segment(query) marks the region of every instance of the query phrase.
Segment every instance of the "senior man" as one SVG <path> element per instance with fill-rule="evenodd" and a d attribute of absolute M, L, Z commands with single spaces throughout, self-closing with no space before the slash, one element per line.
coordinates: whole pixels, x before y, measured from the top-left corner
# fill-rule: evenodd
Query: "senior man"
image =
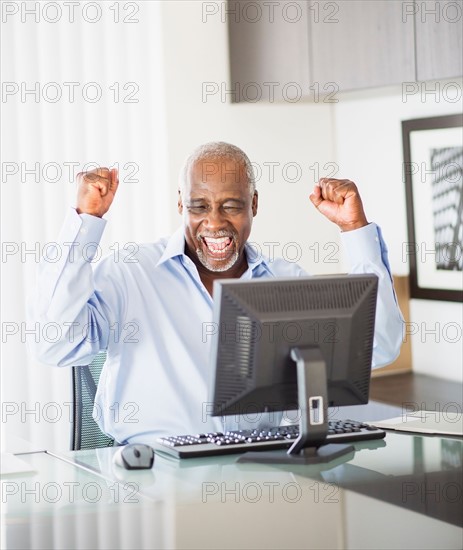
<path fill-rule="evenodd" d="M 252 166 L 246 154 L 235 146 L 220 141 L 199 146 L 188 158 L 183 169 L 178 195 L 178 209 L 184 224 L 169 238 L 139 247 L 135 258 L 107 256 L 92 269 L 88 244 L 100 241 L 106 223 L 102 218 L 111 206 L 118 187 L 117 171 L 104 168 L 79 175 L 77 207 L 69 212 L 59 239 L 70 253 L 55 264 L 40 264 L 37 287 L 31 301 L 29 318 L 35 322 L 56 322 L 63 328 L 60 341 L 34 343 L 34 352 L 40 361 L 54 366 L 88 365 L 100 350 L 107 350 L 107 359 L 99 383 L 96 400 L 102 413 L 99 419 L 101 429 L 119 442 L 152 442 L 159 436 L 221 430 L 221 420 L 207 415 L 207 392 L 210 364 L 210 339 L 204 338 L 203 325 L 212 322 L 212 289 L 214 280 L 224 278 L 288 277 L 307 275 L 299 266 L 281 259 L 270 260 L 252 253 L 248 240 L 259 205 Z M 375 272 L 379 279 L 373 365 L 378 366 L 392 361 L 398 354 L 402 340 L 403 320 L 397 305 L 387 258 L 387 251 L 378 227 L 367 221 L 356 185 L 349 180 L 321 179 L 309 197 L 313 205 L 330 220 L 338 225 L 351 262 L 352 273 Z M 227 428 L 242 427 L 239 418 L 235 426 L 231 421 Z"/>

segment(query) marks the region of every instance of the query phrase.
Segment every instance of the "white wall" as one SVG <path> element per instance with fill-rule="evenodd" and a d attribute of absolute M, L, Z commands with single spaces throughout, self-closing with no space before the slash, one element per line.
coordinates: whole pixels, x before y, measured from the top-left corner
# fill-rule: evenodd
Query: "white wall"
<path fill-rule="evenodd" d="M 462 111 L 461 93 L 462 79 L 453 79 L 446 82 L 423 83 L 415 95 L 402 95 L 401 87 L 341 94 L 335 108 L 334 122 L 337 159 L 341 173 L 357 182 L 361 190 L 367 216 L 381 226 L 388 245 L 393 274 L 404 275 L 410 273 L 407 258 L 402 251 L 403 243 L 407 242 L 405 187 L 402 170 L 403 159 L 401 125 L 402 120 L 457 113 Z M 463 305 L 457 303 L 412 299 L 411 304 L 411 322 L 417 332 L 411 336 L 413 369 L 417 372 L 436 375 L 455 381 L 463 381 L 463 366 L 461 331 L 463 316 Z M 445 323 L 456 323 L 460 328 L 460 338 L 456 339 L 454 333 L 446 332 Z M 456 103 L 450 92 L 449 82 L 455 82 L 460 90 L 460 100 Z M 433 89 L 440 91 L 436 96 L 425 92 Z M 438 330 L 436 335 L 426 331 Z"/>

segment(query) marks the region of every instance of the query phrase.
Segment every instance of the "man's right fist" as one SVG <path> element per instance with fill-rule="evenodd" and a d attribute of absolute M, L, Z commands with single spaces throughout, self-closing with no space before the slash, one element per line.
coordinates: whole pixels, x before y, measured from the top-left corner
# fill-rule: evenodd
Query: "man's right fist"
<path fill-rule="evenodd" d="M 110 169 L 103 167 L 87 172 L 82 172 L 77 175 L 78 186 L 77 205 L 76 209 L 78 214 L 86 213 L 94 216 L 101 217 L 108 211 L 113 200 L 119 184 L 118 176 L 118 172 L 116 168 Z"/>

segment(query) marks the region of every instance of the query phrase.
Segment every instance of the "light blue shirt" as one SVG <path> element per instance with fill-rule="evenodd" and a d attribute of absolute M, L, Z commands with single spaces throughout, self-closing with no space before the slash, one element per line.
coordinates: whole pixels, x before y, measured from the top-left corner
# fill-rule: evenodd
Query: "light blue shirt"
<path fill-rule="evenodd" d="M 92 260 L 106 224 L 105 220 L 85 214 L 79 215 L 72 208 L 62 229 L 58 243 L 62 257 L 56 262 L 41 261 L 35 292 L 29 301 L 28 320 L 41 323 L 42 334 L 57 335 L 32 343 L 33 353 L 41 362 L 56 366 L 88 365 L 100 350 L 107 350 L 107 358 L 97 391 L 95 415 L 102 429 L 120 442 L 152 442 L 159 436 L 223 430 L 221 419 L 209 416 L 208 391 L 210 364 L 211 338 L 208 334 L 212 321 L 212 299 L 200 279 L 196 266 L 186 255 L 183 228 L 179 228 L 172 236 L 150 244 L 140 245 L 136 253 L 129 249 L 112 254 L 93 266 Z M 341 234 L 354 273 L 377 273 L 379 281 L 373 364 L 379 366 L 391 362 L 398 354 L 402 340 L 403 320 L 397 305 L 387 258 L 387 250 L 378 227 L 373 223 L 363 228 Z M 300 266 L 282 259 L 268 260 L 246 246 L 248 268 L 241 278 L 286 277 L 308 275 Z M 237 423 L 231 416 L 227 428 L 247 425 L 241 419 Z M 267 418 L 262 415 L 262 424 L 277 423 L 280 418 Z M 48 258 L 59 256 L 48 249 Z"/>

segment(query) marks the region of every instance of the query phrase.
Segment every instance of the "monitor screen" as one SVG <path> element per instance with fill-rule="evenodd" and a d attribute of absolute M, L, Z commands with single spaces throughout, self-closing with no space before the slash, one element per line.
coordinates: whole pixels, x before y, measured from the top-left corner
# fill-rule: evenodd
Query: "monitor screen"
<path fill-rule="evenodd" d="M 233 279 L 214 282 L 214 322 L 216 326 L 212 349 L 212 368 L 211 393 L 214 415 L 232 415 L 297 409 L 301 410 L 301 429 L 310 431 L 308 438 L 313 444 L 321 443 L 326 436 L 327 424 L 327 407 L 363 404 L 368 402 L 374 331 L 378 279 L 376 275 L 353 275 L 263 279 L 248 281 Z"/>

